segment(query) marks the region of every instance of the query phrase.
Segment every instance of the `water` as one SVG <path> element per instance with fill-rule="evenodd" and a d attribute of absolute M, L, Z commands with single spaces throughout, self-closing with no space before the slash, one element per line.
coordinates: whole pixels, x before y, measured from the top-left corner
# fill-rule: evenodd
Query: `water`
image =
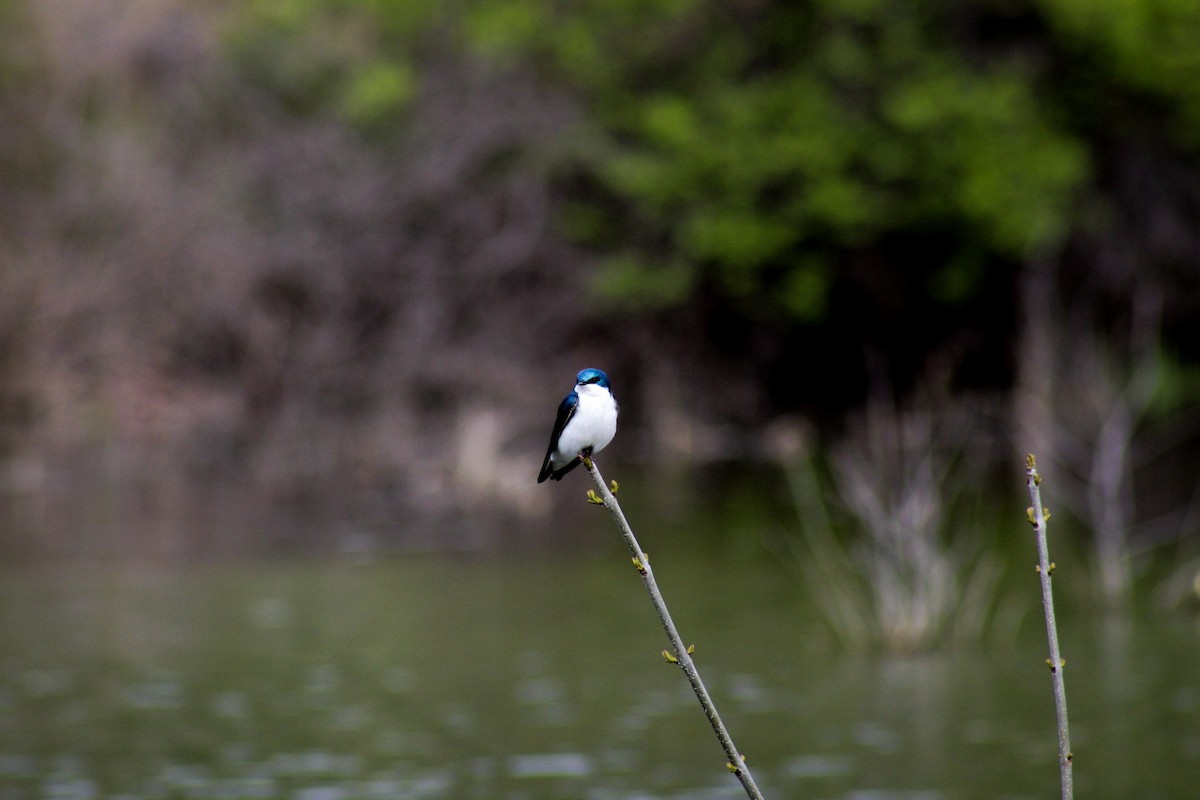
<path fill-rule="evenodd" d="M 274 798 L 340 800 L 359 798 L 586 798 L 590 800 L 743 796 L 682 675 L 659 655 L 666 643 L 637 575 L 618 546 L 589 556 L 512 559 L 398 558 L 357 563 L 318 561 L 166 568 L 147 564 L 7 569 L 0 578 L 0 799 Z M 1014 633 L 973 647 L 908 658 L 845 654 L 815 614 L 793 576 L 772 561 L 671 548 L 653 554 L 660 583 L 724 718 L 768 797 L 834 800 L 1042 799 L 1058 795 L 1052 699 L 1032 582 L 1027 614 Z M 1062 621 L 1080 798 L 1195 798 L 1200 779 L 1200 637 L 1194 617 L 1146 614 L 1123 620 L 1075 614 Z"/>

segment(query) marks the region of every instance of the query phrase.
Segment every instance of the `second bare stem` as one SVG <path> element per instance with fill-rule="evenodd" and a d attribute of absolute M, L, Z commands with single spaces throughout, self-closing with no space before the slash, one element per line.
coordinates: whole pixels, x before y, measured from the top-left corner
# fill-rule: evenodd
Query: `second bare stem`
<path fill-rule="evenodd" d="M 1070 744 L 1064 676 L 1065 659 L 1061 655 L 1058 638 L 1051 581 L 1055 566 L 1049 559 L 1046 528 L 1046 523 L 1049 513 L 1041 504 L 1040 491 L 1041 478 L 1037 470 L 1035 457 L 1031 453 L 1027 458 L 1027 484 L 1032 504 L 1028 511 L 1029 522 L 1033 525 L 1036 539 L 1039 561 L 1037 568 L 1040 578 L 1049 652 L 1048 665 L 1051 671 L 1058 732 L 1062 800 L 1073 800 L 1073 755 Z"/>

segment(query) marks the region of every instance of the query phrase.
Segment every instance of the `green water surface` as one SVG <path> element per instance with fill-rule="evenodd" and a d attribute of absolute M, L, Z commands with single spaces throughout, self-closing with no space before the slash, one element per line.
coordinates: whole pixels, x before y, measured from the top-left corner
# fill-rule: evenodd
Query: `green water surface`
<path fill-rule="evenodd" d="M 499 560 L 421 556 L 364 561 L 255 562 L 226 566 L 115 565 L 4 569 L 0 586 L 0 799 L 281 798 L 324 800 L 367 798 L 582 798 L 597 799 L 744 797 L 683 676 L 659 655 L 667 642 L 627 556 L 613 551 L 582 556 Z M 658 578 L 727 724 L 768 797 L 885 800 L 1058 797 L 1051 690 L 1039 617 L 1032 614 L 1005 640 L 917 656 L 845 653 L 815 613 L 793 574 L 771 562 L 671 551 L 655 559 Z M 1145 614 L 1118 619 L 1077 614 L 1062 621 L 1079 798 L 1192 798 L 1200 796 L 1200 636 L 1194 617 Z"/>

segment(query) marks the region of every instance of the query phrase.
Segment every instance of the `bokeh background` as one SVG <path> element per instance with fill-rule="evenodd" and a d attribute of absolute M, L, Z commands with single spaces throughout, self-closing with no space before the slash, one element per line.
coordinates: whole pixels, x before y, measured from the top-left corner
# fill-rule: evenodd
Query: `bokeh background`
<path fill-rule="evenodd" d="M 622 487 L 622 500 L 737 737 L 771 796 L 904 799 L 1049 796 L 1057 782 L 1052 710 L 1024 490 L 1024 454 L 1039 456 L 1078 734 L 1077 781 L 1090 797 L 1192 797 L 1200 770 L 1200 158 L 1200 7 L 1191 0 L 729 0 L 356 0 L 0 0 L 0 797 L 735 797 L 737 791 L 682 679 L 655 662 L 663 639 L 609 520 L 583 502 L 587 475 L 534 483 L 556 406 L 581 367 L 605 368 L 622 408 L 620 434 L 599 463 Z"/>

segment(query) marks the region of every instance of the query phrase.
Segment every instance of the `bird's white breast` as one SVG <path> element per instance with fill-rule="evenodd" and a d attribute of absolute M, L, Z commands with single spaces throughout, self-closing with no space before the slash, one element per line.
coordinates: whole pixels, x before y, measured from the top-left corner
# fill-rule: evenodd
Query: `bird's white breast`
<path fill-rule="evenodd" d="M 599 386 L 589 384 L 577 387 L 578 405 L 574 414 L 560 436 L 554 462 L 558 465 L 566 463 L 587 447 L 591 447 L 593 453 L 598 452 L 610 443 L 615 435 L 618 411 L 616 403 L 609 390 Z"/>

